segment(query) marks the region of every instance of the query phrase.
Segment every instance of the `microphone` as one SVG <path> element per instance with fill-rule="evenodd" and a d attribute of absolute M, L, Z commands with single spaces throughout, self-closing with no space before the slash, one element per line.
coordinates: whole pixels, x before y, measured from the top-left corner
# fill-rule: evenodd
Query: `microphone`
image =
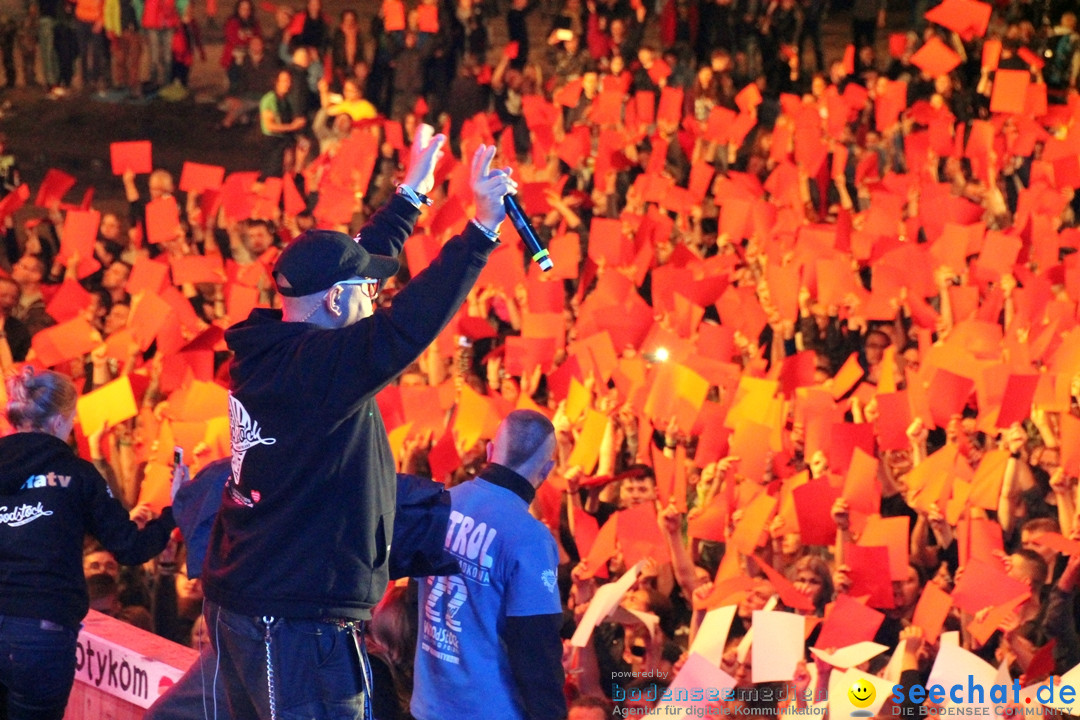
<path fill-rule="evenodd" d="M 524 211 L 514 195 L 508 194 L 503 196 L 503 201 L 508 217 L 523 240 L 534 262 L 536 262 L 545 273 L 553 268 L 553 263 L 547 249 L 543 245 Z"/>

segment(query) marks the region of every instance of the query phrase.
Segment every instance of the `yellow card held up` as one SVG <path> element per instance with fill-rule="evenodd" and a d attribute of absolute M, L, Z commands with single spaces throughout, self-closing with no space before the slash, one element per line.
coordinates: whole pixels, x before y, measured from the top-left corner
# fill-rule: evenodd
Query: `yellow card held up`
<path fill-rule="evenodd" d="M 78 419 L 85 435 L 89 435 L 101 429 L 105 422 L 111 427 L 136 416 L 138 412 L 129 378 L 125 375 L 102 386 L 79 398 L 76 407 Z"/>
<path fill-rule="evenodd" d="M 582 430 L 567 461 L 567 466 L 579 466 L 586 475 L 590 475 L 594 470 L 598 460 L 600 446 L 608 419 L 605 414 L 591 409 L 587 409 Z"/>

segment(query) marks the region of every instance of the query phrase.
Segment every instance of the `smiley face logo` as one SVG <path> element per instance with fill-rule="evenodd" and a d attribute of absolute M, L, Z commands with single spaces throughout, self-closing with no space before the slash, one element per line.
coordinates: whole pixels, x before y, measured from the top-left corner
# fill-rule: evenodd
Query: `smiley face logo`
<path fill-rule="evenodd" d="M 860 679 L 850 686 L 848 693 L 849 700 L 856 708 L 867 708 L 875 701 L 876 693 L 874 686 L 865 679 Z"/>

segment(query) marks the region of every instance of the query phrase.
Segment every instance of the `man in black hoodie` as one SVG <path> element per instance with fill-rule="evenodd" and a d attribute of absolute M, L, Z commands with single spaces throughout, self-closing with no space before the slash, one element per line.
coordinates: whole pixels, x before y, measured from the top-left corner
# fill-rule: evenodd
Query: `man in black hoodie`
<path fill-rule="evenodd" d="M 364 716 L 370 680 L 359 631 L 386 588 L 395 505 L 395 465 L 375 397 L 437 337 L 459 308 L 487 260 L 505 216 L 501 198 L 517 188 L 508 171 L 490 170 L 494 149 L 482 145 L 472 160 L 472 183 L 477 213 L 462 234 L 449 241 L 428 269 L 414 277 L 395 297 L 392 307 L 375 309 L 372 301 L 381 281 L 397 272 L 396 256 L 411 232 L 445 139 L 424 126 L 415 139 L 408 177 L 396 196 L 372 218 L 355 243 L 344 234 L 313 229 L 284 250 L 273 270 L 284 310 L 258 310 L 227 332 L 226 339 L 235 356 L 231 369 L 232 470 L 211 538 L 203 579 L 207 600 L 207 625 L 220 659 L 220 672 L 234 719 L 273 717 L 280 708 L 308 717 Z"/>

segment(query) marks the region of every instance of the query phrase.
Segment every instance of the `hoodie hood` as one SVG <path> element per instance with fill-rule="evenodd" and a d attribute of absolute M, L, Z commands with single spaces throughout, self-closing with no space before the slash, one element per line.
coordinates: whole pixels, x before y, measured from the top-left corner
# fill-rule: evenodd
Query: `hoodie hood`
<path fill-rule="evenodd" d="M 50 472 L 55 470 L 64 463 L 70 463 L 75 455 L 67 443 L 52 435 L 38 432 L 21 432 L 0 439 L 0 495 L 13 495 L 26 483 L 27 479 L 42 471 Z"/>
<path fill-rule="evenodd" d="M 239 381 L 246 373 L 252 362 L 257 363 L 262 359 L 263 353 L 270 352 L 280 343 L 310 331 L 313 326 L 305 323 L 283 321 L 281 310 L 254 309 L 248 318 L 230 327 L 224 334 L 228 347 L 235 353 L 230 368 L 230 376 L 233 381 Z"/>

